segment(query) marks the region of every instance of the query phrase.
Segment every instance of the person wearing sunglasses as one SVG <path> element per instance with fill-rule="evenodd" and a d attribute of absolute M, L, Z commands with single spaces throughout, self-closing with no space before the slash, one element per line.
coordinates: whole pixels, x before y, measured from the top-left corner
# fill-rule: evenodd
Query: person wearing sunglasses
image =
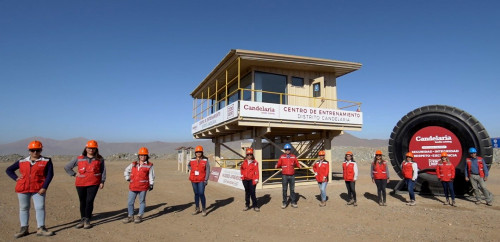
<path fill-rule="evenodd" d="M 276 169 L 281 168 L 282 174 L 282 193 L 283 199 L 281 208 L 284 209 L 287 207 L 287 193 L 288 185 L 290 188 L 290 195 L 291 205 L 294 209 L 298 207 L 295 197 L 294 186 L 295 188 L 295 167 L 300 168 L 300 166 L 297 157 L 291 153 L 292 146 L 288 143 L 284 145 L 285 153 L 281 155 L 275 167 Z"/>
<path fill-rule="evenodd" d="M 90 229 L 92 226 L 90 222 L 92 218 L 92 214 L 94 206 L 94 200 L 99 189 L 103 189 L 106 178 L 106 172 L 104 158 L 99 154 L 98 143 L 94 140 L 89 140 L 81 155 L 75 158 L 64 167 L 65 171 L 71 176 L 75 176 L 75 183 L 77 192 L 79 197 L 80 209 L 80 220 L 74 228 L 79 228 Z M 74 172 L 74 167 L 78 167 L 78 173 Z"/>
<path fill-rule="evenodd" d="M 51 231 L 48 231 L 45 226 L 45 202 L 46 192 L 54 175 L 53 166 L 51 158 L 45 157 L 41 155 L 43 146 L 40 141 L 35 140 L 29 143 L 28 148 L 30 155 L 23 159 L 17 161 L 6 169 L 6 174 L 16 182 L 15 190 L 18 196 L 19 204 L 19 214 L 21 227 L 20 232 L 14 235 L 15 238 L 19 238 L 29 234 L 28 226 L 30 205 L 30 201 L 32 198 L 34 204 L 38 229 L 36 234 L 39 236 L 51 236 L 55 234 Z M 19 169 L 20 177 L 14 172 Z"/>
<path fill-rule="evenodd" d="M 255 159 L 253 153 L 253 148 L 246 148 L 246 157 L 242 163 L 240 168 L 241 178 L 243 185 L 245 189 L 245 206 L 244 211 L 250 210 L 252 208 L 257 212 L 261 211 L 260 210 L 257 204 L 256 191 L 256 186 L 258 182 L 259 178 L 259 170 L 258 163 Z M 252 206 L 250 206 L 250 197 L 252 201 Z"/>
<path fill-rule="evenodd" d="M 371 174 L 372 182 L 376 184 L 377 188 L 378 202 L 380 206 L 386 206 L 386 189 L 387 183 L 389 180 L 389 171 L 388 166 L 386 161 L 382 159 L 382 151 L 378 150 L 375 153 L 375 157 L 371 165 Z"/>

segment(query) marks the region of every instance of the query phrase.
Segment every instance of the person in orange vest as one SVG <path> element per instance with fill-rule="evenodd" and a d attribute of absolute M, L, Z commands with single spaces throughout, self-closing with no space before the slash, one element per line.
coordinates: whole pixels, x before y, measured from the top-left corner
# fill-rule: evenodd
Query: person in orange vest
<path fill-rule="evenodd" d="M 297 202 L 295 198 L 295 194 L 294 190 L 295 186 L 295 167 L 300 168 L 298 160 L 294 154 L 291 154 L 291 150 L 292 146 L 288 143 L 284 145 L 285 153 L 281 155 L 275 167 L 276 169 L 281 168 L 282 174 L 282 193 L 283 199 L 281 209 L 285 209 L 287 205 L 287 193 L 288 185 L 290 188 L 290 192 L 291 206 L 294 208 L 298 208 Z"/>
<path fill-rule="evenodd" d="M 447 152 L 442 152 L 441 155 L 441 159 L 436 167 L 436 174 L 438 178 L 441 182 L 443 187 L 446 199 L 446 202 L 443 203 L 443 205 L 450 205 L 455 206 L 455 195 L 454 190 L 453 181 L 455 177 L 455 168 L 453 164 L 449 161 L 447 154 Z M 450 194 L 452 199 L 450 203 L 449 196 L 450 196 Z"/>
<path fill-rule="evenodd" d="M 321 201 L 319 205 L 321 207 L 327 206 L 326 205 L 326 187 L 328 183 L 329 167 L 329 163 L 325 158 L 325 152 L 326 151 L 322 150 L 318 152 L 319 159 L 313 163 L 313 172 L 314 170 L 316 180 L 317 180 L 320 191 Z"/>
<path fill-rule="evenodd" d="M 406 155 L 406 159 L 402 164 L 401 170 L 402 169 L 403 176 L 409 192 L 410 201 L 405 204 L 411 206 L 416 206 L 414 190 L 416 180 L 418 177 L 418 168 L 417 163 L 413 161 L 413 159 L 414 155 L 410 152 L 409 151 Z"/>
<path fill-rule="evenodd" d="M 347 151 L 345 155 L 345 159 L 342 165 L 343 169 L 343 175 L 348 193 L 348 197 L 349 201 L 348 201 L 347 205 L 350 205 L 357 206 L 357 203 L 355 187 L 355 183 L 357 179 L 358 175 L 358 169 L 357 164 L 354 159 L 353 157 L 353 153 L 351 151 Z"/>
<path fill-rule="evenodd" d="M 253 153 L 253 148 L 246 148 L 246 157 L 242 163 L 240 168 L 241 178 L 243 185 L 245 189 L 245 206 L 244 211 L 250 210 L 252 208 L 257 212 L 261 211 L 260 210 L 257 204 L 256 191 L 256 186 L 259 180 L 259 168 L 258 163 L 255 159 Z M 252 207 L 250 207 L 250 197 L 252 201 Z"/>
<path fill-rule="evenodd" d="M 92 227 L 91 222 L 94 205 L 94 200 L 99 189 L 103 189 L 106 178 L 106 171 L 104 158 L 99 154 L 98 143 L 94 140 L 87 141 L 87 143 L 81 155 L 75 158 L 65 165 L 64 170 L 71 176 L 75 176 L 75 185 L 79 197 L 80 209 L 80 220 L 74 228 L 79 228 L 89 229 Z M 73 167 L 78 167 L 78 171 L 76 174 Z"/>
<path fill-rule="evenodd" d="M 373 162 L 371 165 L 371 174 L 372 182 L 376 184 L 377 188 L 378 202 L 380 206 L 386 206 L 386 189 L 387 183 L 390 179 L 388 166 L 386 161 L 382 159 L 382 151 L 378 150 L 375 153 L 375 157 Z"/>
<path fill-rule="evenodd" d="M 123 223 L 129 223 L 133 221 L 135 223 L 141 223 L 145 211 L 146 203 L 146 195 L 147 191 L 153 190 L 155 175 L 154 170 L 153 163 L 149 162 L 149 150 L 145 147 L 141 147 L 138 152 L 138 156 L 139 162 L 135 161 L 125 168 L 124 174 L 125 180 L 129 182 L 128 207 L 128 217 L 122 220 Z M 139 197 L 139 209 L 138 216 L 134 216 L 134 206 L 135 200 L 138 195 Z"/>
<path fill-rule="evenodd" d="M 207 157 L 204 156 L 202 146 L 195 146 L 195 157 L 191 159 L 188 165 L 188 169 L 190 172 L 189 180 L 191 181 L 193 189 L 195 202 L 195 211 L 191 214 L 195 215 L 200 213 L 200 208 L 199 204 L 201 199 L 202 211 L 201 209 L 202 216 L 207 216 L 206 207 L 205 186 L 207 186 L 210 173 L 210 165 Z"/>
<path fill-rule="evenodd" d="M 477 156 L 477 149 L 473 147 L 469 149 L 470 158 L 466 158 L 467 169 L 465 169 L 465 177 L 466 181 L 470 181 L 473 188 L 476 200 L 476 204 L 481 204 L 479 190 L 485 196 L 486 205 L 491 206 L 493 201 L 493 196 L 491 192 L 486 188 L 486 182 L 488 178 L 489 173 L 487 165 L 485 161 L 481 156 Z"/>
<path fill-rule="evenodd" d="M 38 226 L 37 235 L 40 236 L 51 236 L 55 234 L 51 231 L 48 231 L 45 226 L 45 202 L 46 192 L 54 175 L 52 159 L 41 155 L 43 147 L 42 142 L 35 140 L 28 144 L 28 149 L 30 154 L 28 157 L 18 160 L 6 169 L 6 174 L 16 182 L 15 191 L 17 193 L 19 202 L 19 215 L 21 227 L 20 232 L 14 235 L 15 238 L 19 238 L 29 234 L 28 226 L 30 205 L 30 199 L 32 199 L 35 207 L 37 226 Z M 20 177 L 14 172 L 19 169 Z"/>

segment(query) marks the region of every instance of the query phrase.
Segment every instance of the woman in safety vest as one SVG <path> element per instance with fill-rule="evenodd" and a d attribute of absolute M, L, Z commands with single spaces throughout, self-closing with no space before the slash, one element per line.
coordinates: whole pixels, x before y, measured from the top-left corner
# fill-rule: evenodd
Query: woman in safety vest
<path fill-rule="evenodd" d="M 382 159 L 382 151 L 378 150 L 375 153 L 375 157 L 373 162 L 371 165 L 371 174 L 372 182 L 376 184 L 377 188 L 378 200 L 379 205 L 382 206 L 386 206 L 386 189 L 387 183 L 389 180 L 389 171 L 388 166 L 386 161 Z"/>
<path fill-rule="evenodd" d="M 449 160 L 446 152 L 442 152 L 441 155 L 441 159 L 436 167 L 436 174 L 438 178 L 441 182 L 443 187 L 446 199 L 446 202 L 443 203 L 443 205 L 450 205 L 455 206 L 455 195 L 454 190 L 453 181 L 455 177 L 455 168 L 454 166 Z M 452 199 L 450 203 L 449 196 L 450 196 L 450 194 Z"/>
<path fill-rule="evenodd" d="M 126 168 L 124 172 L 125 180 L 129 182 L 128 207 L 128 217 L 122 220 L 123 223 L 129 223 L 133 221 L 135 223 L 141 223 L 145 211 L 146 203 L 146 195 L 147 191 L 153 190 L 154 180 L 155 176 L 154 172 L 153 163 L 149 162 L 149 150 L 145 147 L 141 147 L 138 152 L 138 157 L 139 161 L 134 161 L 128 166 Z M 138 195 L 139 197 L 139 203 L 140 203 L 138 216 L 134 216 L 134 206 L 135 200 Z"/>
<path fill-rule="evenodd" d="M 355 187 L 355 183 L 357 179 L 358 175 L 358 170 L 357 165 L 353 158 L 353 154 L 351 151 L 347 151 L 345 155 L 345 159 L 342 165 L 343 167 L 343 175 L 347 189 L 348 193 L 348 197 L 349 201 L 348 201 L 347 205 L 350 205 L 357 206 L 357 203 Z"/>
<path fill-rule="evenodd" d="M 43 147 L 40 141 L 35 140 L 29 143 L 28 148 L 30 156 L 17 161 L 6 169 L 7 175 L 16 181 L 15 190 L 18 196 L 19 204 L 19 214 L 21 227 L 20 232 L 14 235 L 15 238 L 19 238 L 29 234 L 28 227 L 30 204 L 30 199 L 32 199 L 35 207 L 37 226 L 38 226 L 37 235 L 40 236 L 51 236 L 55 234 L 45 228 L 45 201 L 46 191 L 54 175 L 52 162 L 50 158 L 41 156 L 42 149 Z M 19 169 L 20 177 L 14 172 Z"/>
<path fill-rule="evenodd" d="M 321 199 L 319 206 L 322 207 L 326 206 L 326 187 L 328 183 L 329 167 L 329 162 L 325 160 L 325 152 L 326 151 L 322 150 L 318 152 L 319 159 L 314 163 L 313 168 L 314 173 L 319 186 Z"/>
<path fill-rule="evenodd" d="M 190 170 L 190 174 L 189 179 L 191 181 L 193 189 L 195 202 L 195 211 L 191 214 L 195 215 L 200 213 L 200 209 L 199 204 L 201 199 L 202 211 L 202 216 L 207 216 L 206 208 L 205 187 L 208 183 L 208 179 L 210 174 L 210 165 L 207 157 L 203 156 L 203 147 L 198 145 L 195 149 L 195 157 L 191 159 L 188 165 L 188 170 Z"/>
<path fill-rule="evenodd" d="M 417 163 L 413 161 L 413 159 L 414 155 L 410 152 L 409 151 L 406 155 L 406 160 L 402 163 L 401 168 L 409 193 L 410 201 L 405 204 L 411 206 L 416 206 L 415 200 L 415 198 L 414 189 L 416 180 L 418 177 L 418 168 Z"/>
<path fill-rule="evenodd" d="M 255 159 L 253 153 L 253 148 L 246 148 L 246 159 L 242 162 L 240 170 L 242 183 L 245 189 L 245 206 L 244 211 L 250 210 L 252 208 L 257 212 L 261 211 L 260 210 L 257 204 L 256 191 L 256 186 L 259 180 L 259 168 L 258 163 Z M 250 208 L 250 197 L 252 201 L 252 205 Z"/>
<path fill-rule="evenodd" d="M 94 206 L 94 200 L 97 194 L 98 190 L 103 188 L 106 177 L 106 172 L 104 158 L 99 154 L 98 147 L 98 143 L 94 140 L 89 140 L 81 155 L 75 158 L 66 165 L 65 168 L 66 172 L 71 176 L 76 176 L 75 183 L 77 192 L 79 197 L 81 219 L 74 228 L 79 228 L 89 229 L 93 226 L 90 223 Z M 78 167 L 78 173 L 73 172 L 74 167 Z"/>

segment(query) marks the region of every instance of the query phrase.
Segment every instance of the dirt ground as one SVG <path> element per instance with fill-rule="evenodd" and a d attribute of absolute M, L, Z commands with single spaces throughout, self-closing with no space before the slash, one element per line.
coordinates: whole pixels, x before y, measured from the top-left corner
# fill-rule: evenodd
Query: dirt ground
<path fill-rule="evenodd" d="M 388 207 L 380 207 L 376 202 L 376 186 L 370 181 L 368 164 L 360 166 L 360 178 L 356 185 L 358 200 L 358 207 L 347 206 L 344 199 L 346 191 L 343 181 L 337 180 L 330 182 L 327 188 L 329 199 L 326 207 L 319 207 L 317 197 L 319 190 L 317 186 L 300 186 L 295 189 L 299 195 L 298 208 L 281 209 L 281 189 L 277 188 L 256 191 L 262 212 L 242 211 L 244 204 L 244 192 L 221 184 L 209 183 L 206 190 L 208 217 L 192 216 L 193 206 L 193 192 L 186 174 L 177 171 L 176 160 L 155 160 L 156 184 L 153 191 L 147 194 L 147 208 L 143 224 L 122 224 L 120 220 L 126 216 L 126 209 L 128 186 L 123 177 L 123 171 L 129 161 L 107 161 L 108 178 L 104 189 L 99 191 L 95 203 L 93 228 L 86 230 L 73 228 L 79 216 L 78 201 L 73 178 L 65 174 L 63 167 L 66 162 L 55 160 L 55 176 L 47 192 L 46 209 L 46 224 L 48 229 L 57 232 L 55 236 L 48 238 L 40 238 L 35 235 L 36 225 L 33 206 L 31 210 L 30 225 L 31 234 L 15 241 L 283 241 L 331 240 L 354 241 L 441 241 L 450 240 L 469 241 L 498 241 L 500 237 L 500 201 L 495 201 L 494 206 L 477 205 L 463 198 L 457 200 L 458 207 L 442 206 L 443 197 L 427 197 L 417 196 L 417 206 L 411 207 L 404 205 L 408 195 L 388 195 Z M 3 172 L 10 163 L 0 163 L 1 170 L 0 185 L 4 191 L 0 199 L 0 241 L 13 241 L 13 234 L 19 231 L 18 202 L 14 189 L 15 183 Z M 500 194 L 500 168 L 496 164 L 492 169 L 488 183 L 488 187 L 493 194 Z M 339 163 L 334 163 L 334 170 L 339 171 L 341 167 Z"/>

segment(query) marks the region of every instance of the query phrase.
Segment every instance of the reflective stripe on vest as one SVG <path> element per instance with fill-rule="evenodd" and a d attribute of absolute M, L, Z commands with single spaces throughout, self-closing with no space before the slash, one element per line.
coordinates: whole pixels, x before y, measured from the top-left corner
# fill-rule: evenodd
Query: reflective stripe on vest
<path fill-rule="evenodd" d="M 387 162 L 385 161 L 381 162 L 383 163 L 376 162 L 374 166 L 372 171 L 374 180 L 375 179 L 387 179 L 387 174 L 386 170 Z"/>
<path fill-rule="evenodd" d="M 78 170 L 75 181 L 75 185 L 81 187 L 85 186 L 100 185 L 102 176 L 101 165 L 101 161 L 97 159 L 91 159 L 90 164 L 85 156 L 78 156 L 77 158 Z"/>
<path fill-rule="evenodd" d="M 49 159 L 42 157 L 36 161 L 32 166 L 29 157 L 19 161 L 19 169 L 20 175 L 19 179 L 16 183 L 15 191 L 18 193 L 35 193 L 39 191 L 42 187 L 46 179 L 45 174 L 45 169 Z"/>
<path fill-rule="evenodd" d="M 145 163 L 141 165 L 137 162 L 132 162 L 132 167 L 129 187 L 130 191 L 147 191 L 149 188 L 150 183 L 149 182 L 149 172 L 153 164 L 149 162 Z"/>
<path fill-rule="evenodd" d="M 205 181 L 206 173 L 206 167 L 208 160 L 206 159 L 202 159 L 199 161 L 196 159 L 192 159 L 190 162 L 191 169 L 189 178 L 191 182 L 200 183 L 198 182 L 203 182 Z"/>
<path fill-rule="evenodd" d="M 476 159 L 478 166 L 479 173 L 480 177 L 484 178 L 485 175 L 484 172 L 483 160 L 482 157 L 476 157 Z M 472 159 L 471 158 L 467 158 L 466 161 L 468 168 L 468 172 L 469 178 L 472 173 L 471 172 Z"/>

